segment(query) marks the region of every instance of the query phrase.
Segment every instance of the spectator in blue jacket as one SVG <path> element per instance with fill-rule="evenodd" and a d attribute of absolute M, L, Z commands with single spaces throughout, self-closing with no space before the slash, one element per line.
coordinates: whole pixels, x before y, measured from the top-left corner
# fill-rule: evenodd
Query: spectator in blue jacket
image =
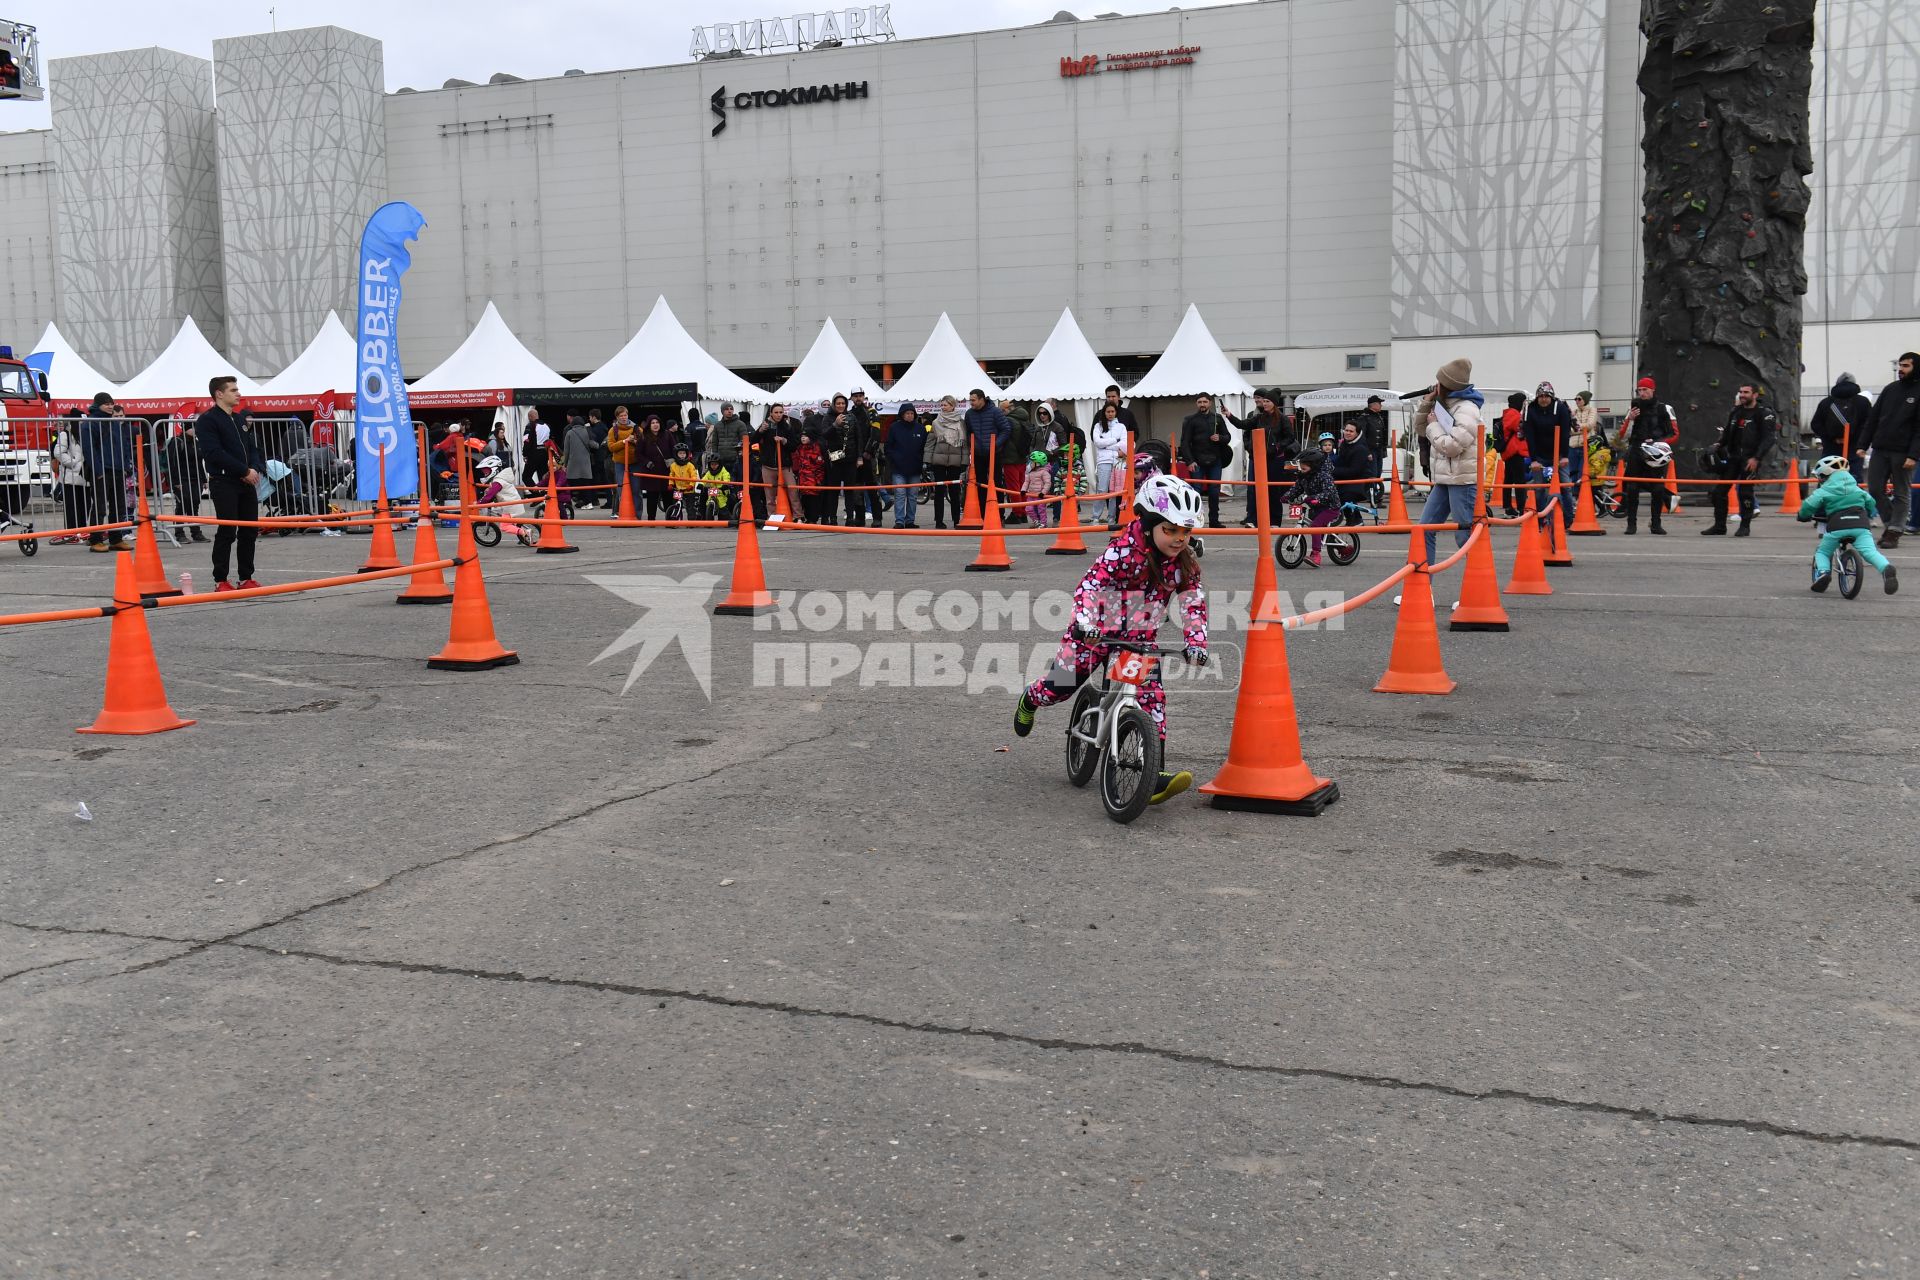
<path fill-rule="evenodd" d="M 894 489 L 894 528 L 918 529 L 916 521 L 917 489 L 922 475 L 927 432 L 918 418 L 915 406 L 909 402 L 900 404 L 898 415 L 887 428 L 884 450 Z"/>
<path fill-rule="evenodd" d="M 80 427 L 80 442 L 93 505 L 89 523 L 102 524 L 124 520 L 127 515 L 125 488 L 128 475 L 134 470 L 136 441 L 132 424 L 125 419 L 124 412 L 105 391 L 95 395 L 89 414 Z M 113 530 L 110 542 L 106 533 L 95 532 L 88 535 L 89 550 L 101 552 L 127 549 L 126 530 Z"/>
<path fill-rule="evenodd" d="M 1003 410 L 989 401 L 985 392 L 977 388 L 969 392 L 969 407 L 964 417 L 973 456 L 972 464 L 973 480 L 984 515 L 986 502 L 995 501 L 990 449 L 997 451 L 997 457 L 1003 460 L 1007 457 L 1013 430 L 1012 422 Z"/>

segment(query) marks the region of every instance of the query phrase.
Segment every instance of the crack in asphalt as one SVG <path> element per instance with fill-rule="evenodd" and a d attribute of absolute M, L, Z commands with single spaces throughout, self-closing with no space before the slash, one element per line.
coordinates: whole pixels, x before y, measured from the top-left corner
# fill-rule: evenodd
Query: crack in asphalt
<path fill-rule="evenodd" d="M 159 968 L 201 953 L 212 947 L 233 944 L 248 936 L 292 922 L 317 911 L 344 904 L 387 887 L 406 877 L 524 842 L 614 807 L 649 797 L 672 788 L 708 781 L 726 770 L 761 763 L 785 751 L 823 741 L 837 731 L 830 729 L 822 733 L 779 745 L 757 755 L 719 765 L 703 773 L 682 779 L 671 780 L 607 798 L 527 831 L 399 869 L 376 882 L 210 940 L 172 939 L 192 943 L 188 950 L 131 967 L 108 976 L 123 977 Z"/>
<path fill-rule="evenodd" d="M 1920 1152 L 1920 1140 L 1873 1134 L 1822 1131 L 1772 1122 L 1583 1100 L 1513 1088 L 1475 1090 L 1442 1082 L 1328 1068 L 1253 1063 L 1134 1041 L 1092 1041 L 1035 1035 L 989 1027 L 914 1021 L 852 1010 L 823 1009 L 785 1002 L 725 996 L 693 990 L 371 957 L 341 956 L 319 951 L 235 940 L 241 935 L 206 941 L 85 928 L 29 924 L 0 920 L 1 924 L 32 931 L 81 936 L 103 936 L 153 942 L 197 943 L 193 950 L 168 959 L 177 960 L 218 947 L 281 958 L 301 959 L 348 969 L 361 968 L 684 1002 L 724 1009 L 861 1025 L 915 1034 L 978 1039 L 1054 1052 L 1078 1052 L 1143 1057 L 1178 1065 L 1274 1078 L 1316 1080 L 1367 1088 L 1418 1093 L 1470 1102 L 1503 1102 L 1653 1123 L 1731 1130 L 1833 1146 L 1854 1146 Z M 149 964 L 113 975 L 122 976 L 158 966 Z"/>

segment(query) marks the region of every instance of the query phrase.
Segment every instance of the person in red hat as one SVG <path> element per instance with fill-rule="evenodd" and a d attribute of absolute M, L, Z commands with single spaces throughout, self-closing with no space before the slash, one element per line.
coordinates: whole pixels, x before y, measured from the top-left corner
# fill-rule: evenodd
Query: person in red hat
<path fill-rule="evenodd" d="M 1656 382 L 1650 377 L 1642 377 L 1636 386 L 1636 399 L 1623 424 L 1623 450 L 1625 457 L 1626 534 L 1637 534 L 1637 515 L 1640 493 L 1647 493 L 1650 510 L 1650 533 L 1663 535 L 1662 510 L 1666 499 L 1665 478 L 1667 468 L 1654 457 L 1660 452 L 1648 447 L 1664 443 L 1668 456 L 1679 438 L 1678 422 L 1671 406 L 1654 400 Z"/>

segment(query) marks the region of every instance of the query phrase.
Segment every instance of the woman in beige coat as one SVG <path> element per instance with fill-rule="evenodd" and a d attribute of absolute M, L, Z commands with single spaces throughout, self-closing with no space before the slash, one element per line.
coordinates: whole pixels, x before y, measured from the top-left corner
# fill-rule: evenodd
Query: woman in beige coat
<path fill-rule="evenodd" d="M 1439 367 L 1435 383 L 1417 406 L 1413 429 L 1430 442 L 1432 486 L 1420 523 L 1453 522 L 1460 526 L 1456 533 L 1456 546 L 1466 543 L 1475 514 L 1483 424 L 1481 414 L 1485 399 L 1472 385 L 1472 362 L 1462 356 Z M 1430 531 L 1425 534 L 1426 559 L 1431 565 L 1436 559 L 1436 534 Z"/>

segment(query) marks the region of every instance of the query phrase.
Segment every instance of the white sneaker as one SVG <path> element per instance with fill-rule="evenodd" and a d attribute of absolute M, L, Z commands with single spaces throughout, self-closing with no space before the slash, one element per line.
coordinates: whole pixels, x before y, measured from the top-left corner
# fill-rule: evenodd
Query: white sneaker
<path fill-rule="evenodd" d="M 322 528 L 320 531 L 321 536 L 337 538 L 343 536 L 340 530 L 332 528 Z"/>

